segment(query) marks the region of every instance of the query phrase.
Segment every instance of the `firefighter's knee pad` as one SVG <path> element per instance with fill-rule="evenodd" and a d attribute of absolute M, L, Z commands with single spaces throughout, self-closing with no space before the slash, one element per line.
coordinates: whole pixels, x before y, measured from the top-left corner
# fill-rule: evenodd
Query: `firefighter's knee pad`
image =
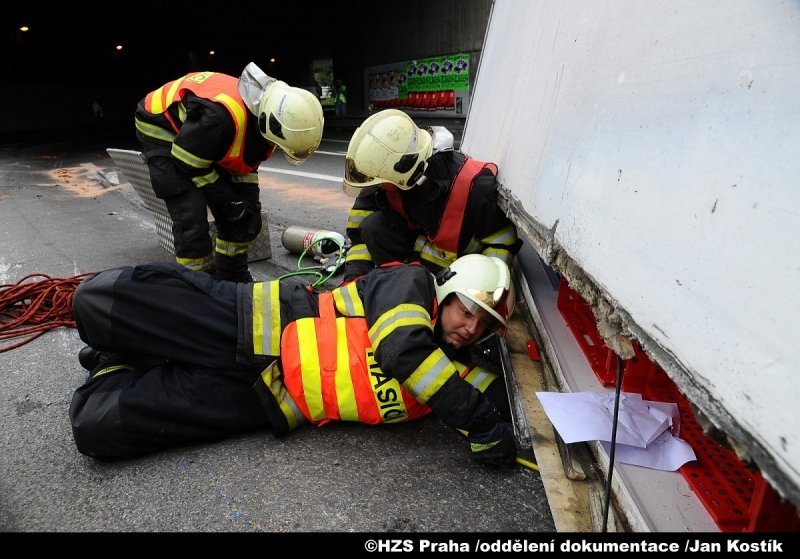
<path fill-rule="evenodd" d="M 254 386 L 255 391 L 272 427 L 273 434 L 277 437 L 281 436 L 295 429 L 307 421 L 288 392 L 283 382 L 281 370 L 276 360 L 264 369 Z"/>

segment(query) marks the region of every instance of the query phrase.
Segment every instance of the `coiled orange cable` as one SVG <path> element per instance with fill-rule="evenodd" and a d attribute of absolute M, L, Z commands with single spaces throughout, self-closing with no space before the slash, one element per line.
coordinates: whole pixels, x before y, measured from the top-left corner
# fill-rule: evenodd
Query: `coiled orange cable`
<path fill-rule="evenodd" d="M 94 273 L 86 273 L 67 278 L 53 278 L 44 274 L 37 273 L 26 276 L 14 284 L 0 285 L 0 353 L 14 349 L 30 342 L 53 329 L 64 326 L 74 328 L 76 325 L 72 310 L 72 299 L 75 291 L 84 278 Z M 15 343 L 6 342 L 23 337 L 27 338 Z"/>

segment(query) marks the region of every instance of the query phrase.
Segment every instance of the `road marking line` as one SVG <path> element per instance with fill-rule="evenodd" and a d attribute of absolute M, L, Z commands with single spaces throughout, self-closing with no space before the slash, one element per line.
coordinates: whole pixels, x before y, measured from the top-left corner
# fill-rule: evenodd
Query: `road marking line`
<path fill-rule="evenodd" d="M 324 180 L 341 183 L 343 182 L 343 177 L 341 176 L 326 175 L 322 174 L 298 171 L 283 169 L 271 168 L 260 166 L 258 171 L 293 175 Z"/>

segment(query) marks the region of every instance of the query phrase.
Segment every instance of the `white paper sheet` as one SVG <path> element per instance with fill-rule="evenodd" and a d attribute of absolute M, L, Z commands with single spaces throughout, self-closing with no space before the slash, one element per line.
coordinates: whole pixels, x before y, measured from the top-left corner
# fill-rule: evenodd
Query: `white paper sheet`
<path fill-rule="evenodd" d="M 616 438 L 617 443 L 615 459 L 622 463 L 634 464 L 657 469 L 673 471 L 686 462 L 696 458 L 689 444 L 674 436 L 678 434 L 680 425 L 679 412 L 676 403 L 643 401 L 640 394 L 624 393 L 620 397 Z M 549 419 L 563 440 L 568 443 L 596 440 L 601 441 L 608 452 L 612 433 L 614 392 L 584 392 L 570 393 L 536 392 Z"/>

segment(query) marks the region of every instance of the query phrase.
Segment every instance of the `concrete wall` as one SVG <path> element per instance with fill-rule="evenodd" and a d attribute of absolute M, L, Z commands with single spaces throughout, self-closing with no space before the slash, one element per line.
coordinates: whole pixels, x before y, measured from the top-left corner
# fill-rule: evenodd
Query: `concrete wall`
<path fill-rule="evenodd" d="M 800 239 L 800 113 L 797 109 L 800 74 L 800 7 L 793 1 L 728 0 L 723 2 L 594 0 L 565 2 L 495 1 L 462 146 L 469 155 L 499 163 L 501 183 L 518 209 L 514 215 L 546 260 L 573 261 L 616 308 L 686 395 L 714 421 L 743 445 L 780 492 L 800 504 L 800 413 L 796 350 L 800 345 Z"/>

